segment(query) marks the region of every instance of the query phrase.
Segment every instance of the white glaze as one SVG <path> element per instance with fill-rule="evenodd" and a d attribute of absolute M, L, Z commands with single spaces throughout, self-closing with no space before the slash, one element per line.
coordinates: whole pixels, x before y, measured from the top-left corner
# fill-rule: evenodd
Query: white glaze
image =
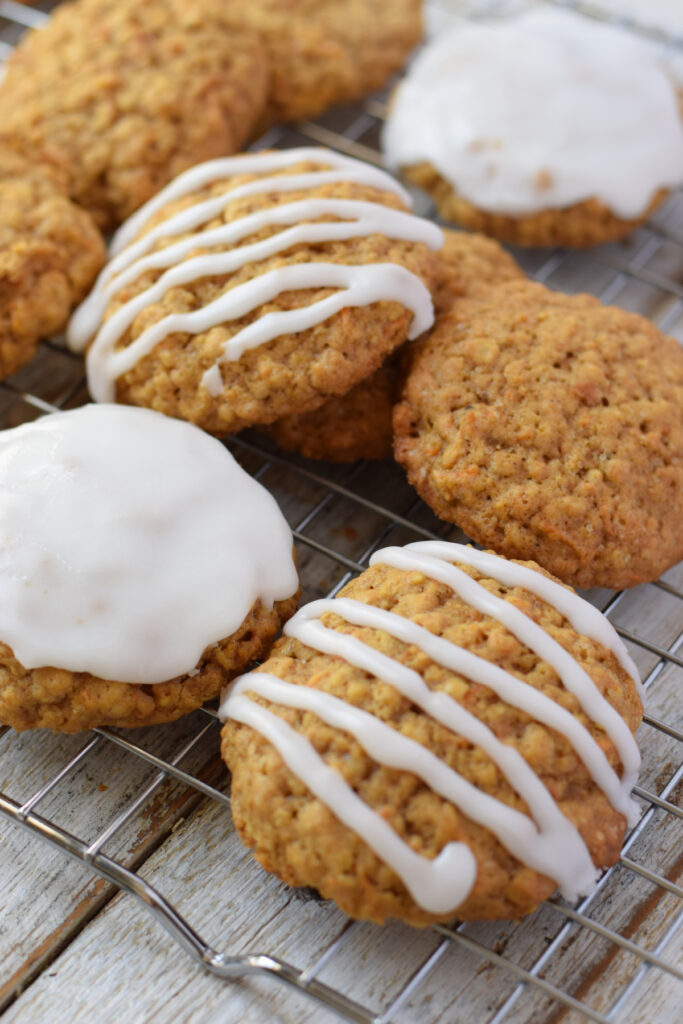
<path fill-rule="evenodd" d="M 414 542 L 406 546 L 410 551 L 427 554 L 449 561 L 455 561 L 480 570 L 493 579 L 508 586 L 518 586 L 536 595 L 560 612 L 569 622 L 575 631 L 594 640 L 612 652 L 622 667 L 634 682 L 640 697 L 644 699 L 644 691 L 638 670 L 621 639 L 609 620 L 595 607 L 570 588 L 528 567 L 523 566 L 489 552 L 479 550 L 471 546 L 447 542 Z"/>
<path fill-rule="evenodd" d="M 267 608 L 297 591 L 291 533 L 272 496 L 238 466 L 225 447 L 197 428 L 147 410 L 105 405 L 56 414 L 0 434 L 0 636 L 26 668 L 52 666 L 130 683 L 158 683 L 195 670 L 205 648 L 234 633 L 258 598 Z"/>
<path fill-rule="evenodd" d="M 586 848 L 574 826 L 560 813 L 543 814 L 545 806 L 554 807 L 542 785 L 539 818 L 545 824 L 538 827 L 532 818 L 502 803 L 474 786 L 419 743 L 401 734 L 374 716 L 331 695 L 310 687 L 291 684 L 266 673 L 256 672 L 240 678 L 230 690 L 230 717 L 234 717 L 234 698 L 245 693 L 253 693 L 279 705 L 311 711 L 328 724 L 351 734 L 377 763 L 415 774 L 433 790 L 458 807 L 471 819 L 489 828 L 509 851 L 536 870 L 557 879 L 562 892 L 570 899 L 575 898 L 579 891 L 588 891 L 595 881 L 596 871 Z M 455 908 L 468 894 L 475 879 L 443 876 L 439 865 L 433 861 L 426 864 L 425 876 L 434 875 L 433 886 L 439 902 L 428 909 L 440 910 L 445 906 Z M 516 754 L 491 735 L 488 743 L 493 747 Z M 519 758 L 520 776 L 525 775 L 523 759 L 519 755 L 502 759 L 512 763 Z M 576 887 L 576 861 L 581 865 L 582 874 L 578 891 Z M 424 698 L 423 690 L 429 692 L 422 683 L 411 688 Z M 373 836 L 369 845 L 378 852 Z M 466 844 L 454 844 L 469 852 Z M 393 834 L 395 844 L 402 842 Z"/>
<path fill-rule="evenodd" d="M 603 728 L 614 744 L 622 762 L 623 776 L 617 792 L 613 791 L 607 771 L 602 771 L 595 780 L 606 793 L 614 807 L 629 818 L 630 825 L 639 819 L 639 807 L 628 797 L 636 781 L 640 766 L 640 753 L 632 732 L 622 717 L 602 695 L 593 681 L 585 671 L 565 649 L 530 618 L 510 603 L 493 595 L 461 570 L 444 559 L 443 548 L 436 549 L 433 555 L 427 554 L 424 545 L 420 553 L 416 553 L 409 544 L 405 548 L 386 548 L 372 556 L 370 564 L 387 564 L 407 571 L 416 570 L 428 577 L 443 582 L 471 606 L 502 623 L 523 643 L 554 669 L 567 690 L 575 695 L 586 715 Z M 534 702 L 541 695 L 530 689 Z M 511 573 L 509 578 L 520 578 Z"/>
<path fill-rule="evenodd" d="M 304 738 L 248 698 L 247 693 L 259 693 L 272 702 L 313 711 L 323 720 L 354 735 L 371 757 L 383 764 L 413 772 L 472 819 L 490 828 L 508 850 L 529 866 L 553 877 L 569 900 L 592 889 L 597 874 L 582 838 L 517 749 L 497 739 L 491 730 L 446 693 L 430 689 L 419 674 L 353 636 L 324 626 L 319 618 L 329 612 L 354 625 L 375 628 L 425 652 L 433 661 L 493 690 L 505 701 L 565 736 L 612 805 L 634 823 L 638 809 L 629 796 L 639 761 L 636 743 L 625 741 L 620 715 L 616 722 L 594 683 L 566 651 L 518 609 L 496 597 L 450 563 L 455 560 L 478 568 L 507 585 L 524 587 L 557 608 L 571 622 L 633 665 L 610 628 L 605 628 L 583 599 L 530 569 L 469 548 L 444 542 L 424 542 L 401 549 L 386 549 L 373 556 L 372 563 L 389 564 L 445 582 L 468 603 L 500 621 L 557 671 L 567 689 L 577 696 L 587 714 L 603 726 L 620 753 L 624 767 L 623 778 L 619 780 L 597 742 L 574 715 L 515 676 L 397 614 L 347 598 L 318 601 L 307 606 L 286 624 L 284 632 L 314 649 L 342 659 L 394 687 L 427 714 L 486 753 L 526 803 L 530 818 L 479 792 L 431 754 L 371 716 L 313 688 L 292 685 L 260 671 L 244 676 L 223 694 L 220 718 L 237 718 L 262 733 L 274 744 L 294 773 L 399 874 L 418 904 L 433 913 L 454 911 L 472 888 L 456 877 L 447 884 L 441 862 L 422 858 L 419 872 L 398 857 L 399 846 L 409 849 L 396 834 L 388 845 L 383 820 L 371 811 L 358 818 L 358 798 L 340 778 L 332 793 L 320 779 L 331 771 Z"/>
<path fill-rule="evenodd" d="M 397 300 L 414 313 L 409 337 L 418 336 L 434 322 L 431 295 L 417 276 L 393 263 L 356 267 L 319 263 L 298 264 L 266 273 L 223 294 L 212 303 L 192 313 L 170 315 L 146 330 L 124 349 L 116 350 L 117 344 L 138 315 L 172 289 L 208 276 L 229 275 L 299 244 L 351 239 L 378 233 L 390 238 L 423 243 L 437 250 L 443 243 L 443 234 L 434 224 L 378 203 L 340 199 L 305 199 L 258 211 L 212 229 L 199 230 L 233 201 L 257 194 L 305 190 L 336 182 L 353 182 L 380 188 L 408 199 L 403 189 L 383 171 L 323 149 L 306 149 L 272 153 L 248 154 L 197 166 L 181 176 L 131 218 L 116 235 L 112 245 L 113 260 L 102 271 L 91 294 L 73 315 L 66 336 L 72 350 L 82 352 L 95 337 L 87 359 L 90 390 L 96 401 L 115 401 L 115 382 L 169 334 L 180 331 L 195 333 L 244 316 L 286 290 L 333 286 L 341 291 L 304 309 L 266 315 L 227 341 L 217 362 L 205 372 L 202 382 L 212 396 L 222 392 L 220 362 L 238 359 L 243 352 L 285 333 L 307 330 L 345 307 Z M 136 235 L 167 202 L 191 194 L 210 182 L 241 173 L 261 173 L 257 180 L 230 188 L 219 195 L 190 205 L 135 239 Z M 151 268 L 165 270 L 155 283 L 122 305 L 106 323 L 101 324 L 109 301 Z M 297 174 L 272 175 L 268 172 L 313 159 L 333 168 Z M 285 228 L 259 242 L 238 246 L 239 242 L 272 225 Z M 160 238 L 171 242 L 159 251 L 150 251 Z M 187 259 L 191 251 L 222 248 Z M 309 222 L 320 217 L 337 217 L 337 221 Z"/>
<path fill-rule="evenodd" d="M 410 309 L 414 315 L 407 337 L 413 338 L 429 328 L 434 320 L 431 295 L 419 278 L 401 266 L 389 263 L 355 266 L 317 262 L 308 264 L 291 264 L 263 274 L 229 290 L 207 305 L 190 313 L 168 315 L 145 330 L 127 346 L 117 350 L 118 333 L 106 322 L 88 353 L 87 362 L 90 393 L 97 402 L 115 401 L 115 381 L 124 373 L 131 369 L 162 340 L 170 334 L 178 332 L 198 333 L 225 322 L 244 316 L 284 291 L 318 287 L 333 287 L 340 290 L 312 305 L 262 316 L 226 341 L 218 360 L 204 374 L 202 382 L 212 395 L 221 394 L 220 363 L 237 359 L 246 351 L 286 333 L 297 333 L 313 326 L 346 307 L 367 305 L 380 300 L 393 300 Z M 138 298 L 146 305 L 147 292 Z M 128 315 L 124 306 L 120 313 Z M 204 257 L 209 261 L 219 257 Z"/>
<path fill-rule="evenodd" d="M 230 717 L 249 725 L 267 738 L 278 751 L 290 770 L 305 780 L 307 785 L 318 798 L 333 810 L 336 817 L 364 838 L 378 856 L 392 867 L 403 881 L 417 903 L 429 911 L 439 913 L 445 905 L 455 908 L 471 889 L 476 877 L 476 863 L 466 844 L 452 843 L 446 845 L 435 860 L 429 861 L 414 852 L 408 844 L 402 841 L 387 822 L 360 799 L 337 772 L 325 764 L 307 739 L 274 714 L 255 704 L 249 698 L 239 694 L 230 698 Z"/>
<path fill-rule="evenodd" d="M 683 131 L 675 88 L 655 59 L 650 45 L 617 28 L 603 25 L 568 11 L 537 9 L 491 23 L 464 23 L 426 47 L 397 91 L 382 136 L 387 163 L 394 169 L 428 161 L 468 200 L 481 209 L 515 215 L 568 206 L 593 196 L 600 200 L 621 218 L 641 216 L 657 189 L 677 186 L 683 178 Z"/>
<path fill-rule="evenodd" d="M 156 213 L 168 203 L 183 197 L 215 181 L 241 174 L 256 174 L 285 169 L 300 162 L 319 162 L 338 169 L 349 169 L 364 175 L 363 182 L 385 190 L 392 191 L 410 207 L 410 196 L 396 180 L 379 169 L 332 150 L 321 147 L 302 147 L 289 150 L 240 154 L 235 156 L 208 161 L 188 169 L 166 186 L 128 219 L 117 231 L 113 237 L 111 245 L 111 254 L 116 254 L 126 247 Z"/>
<path fill-rule="evenodd" d="M 426 692 L 417 700 L 414 679 L 409 692 L 404 689 L 405 679 L 397 682 L 399 675 L 393 661 L 390 677 L 386 674 L 390 667 L 385 660 L 379 661 L 365 651 L 352 650 L 351 638 L 344 635 L 339 643 L 336 639 L 337 633 L 309 620 L 328 612 L 335 613 L 353 624 L 381 629 L 404 642 L 418 647 L 437 663 L 491 689 L 507 703 L 521 709 L 566 737 L 584 763 L 597 785 L 601 787 L 615 808 L 626 816 L 638 810 L 629 800 L 630 791 L 611 768 L 603 752 L 590 734 L 572 714 L 553 701 L 504 670 L 440 637 L 434 635 L 407 619 L 358 602 L 340 598 L 331 603 L 315 602 L 303 609 L 285 628 L 285 633 L 318 650 L 323 643 L 325 653 L 335 654 L 389 682 L 420 706 L 428 699 Z M 451 719 L 449 725 L 487 751 L 494 761 L 502 754 L 498 746 L 491 747 L 481 730 L 481 724 L 457 705 L 450 713 L 459 715 L 458 721 Z M 519 782 L 527 789 L 531 780 L 529 775 Z M 364 658 L 363 666 L 352 658 Z"/>
<path fill-rule="evenodd" d="M 203 275 L 232 273 L 248 263 L 269 258 L 296 244 L 348 239 L 376 232 L 391 237 L 434 245 L 440 243 L 441 235 L 431 222 L 373 203 L 340 199 L 311 199 L 297 201 L 259 211 L 213 229 L 201 232 L 200 239 L 203 250 L 219 245 L 228 247 L 270 225 L 296 225 L 288 230 L 238 249 L 187 259 L 187 255 L 198 248 L 198 236 L 193 234 L 148 255 L 154 235 L 153 231 L 144 236 L 109 262 L 100 275 L 92 292 L 72 317 L 68 330 L 69 345 L 74 351 L 83 352 L 96 332 L 111 298 L 150 269 L 173 268 L 142 294 L 129 302 L 108 320 L 106 327 L 120 336 L 142 309 L 161 298 L 169 288 L 192 281 Z M 202 204 L 196 204 L 158 227 L 171 235 L 185 233 L 204 221 L 195 215 Z M 345 218 L 340 222 L 317 224 L 299 222 L 323 216 Z M 293 176 L 280 180 L 289 183 Z M 175 229 L 168 228 L 177 219 Z M 220 197 L 221 208 L 226 204 Z"/>

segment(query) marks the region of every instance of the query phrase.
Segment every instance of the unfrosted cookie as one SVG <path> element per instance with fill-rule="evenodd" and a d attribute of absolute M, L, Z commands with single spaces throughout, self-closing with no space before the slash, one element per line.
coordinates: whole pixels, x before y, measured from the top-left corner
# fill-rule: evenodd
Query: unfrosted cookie
<path fill-rule="evenodd" d="M 400 355 L 389 359 L 378 371 L 341 397 L 330 399 L 314 412 L 286 417 L 277 421 L 266 430 L 284 449 L 299 452 L 308 458 L 350 462 L 360 459 L 382 459 L 391 457 L 393 445 L 392 409 L 399 396 L 403 378 Z M 524 276 L 511 256 L 494 241 L 484 236 L 455 231 L 444 231 L 445 242 L 438 254 L 438 271 L 433 289 L 435 312 L 446 312 L 462 297 L 481 295 L 496 284 Z"/>
<path fill-rule="evenodd" d="M 296 605 L 299 587 L 292 552 L 292 535 L 272 496 L 238 466 L 223 445 L 195 428 L 145 410 L 88 406 L 71 412 L 56 414 L 0 434 L 0 522 L 4 539 L 0 592 L 0 721 L 19 730 L 45 727 L 69 733 L 101 725 L 132 727 L 173 720 L 216 696 L 227 681 L 263 654 Z"/>
<path fill-rule="evenodd" d="M 68 335 L 71 346 L 80 351 L 90 343 L 87 360 L 89 389 L 96 401 L 117 401 L 146 406 L 192 421 L 219 435 L 318 407 L 330 396 L 343 394 L 375 370 L 406 338 L 418 336 L 434 322 L 429 285 L 435 272 L 433 252 L 443 243 L 440 229 L 407 211 L 405 190 L 383 171 L 322 148 L 301 149 L 247 154 L 199 165 L 182 175 L 128 221 L 113 240 L 112 259 L 91 295 L 72 320 Z"/>
<path fill-rule="evenodd" d="M 400 356 L 391 357 L 375 372 L 342 397 L 329 399 L 320 407 L 312 412 L 282 418 L 263 430 L 284 449 L 297 452 L 311 459 L 321 459 L 344 463 L 364 459 L 379 460 L 391 457 L 393 445 L 392 410 L 400 391 L 401 381 Z"/>
<path fill-rule="evenodd" d="M 621 237 L 644 220 L 683 178 L 683 127 L 676 88 L 656 60 L 649 45 L 630 34 L 567 11 L 536 9 L 493 22 L 464 23 L 426 48 L 396 92 L 382 137 L 387 163 L 431 194 L 442 217 L 516 244 L 585 247 Z"/>
<path fill-rule="evenodd" d="M 269 99 L 261 123 L 261 127 L 286 121 L 315 117 L 332 104 L 354 101 L 384 85 L 388 78 L 402 67 L 410 51 L 418 42 L 422 34 L 420 0 L 289 0 L 285 3 L 280 0 L 226 0 L 227 9 L 259 34 L 266 48 L 272 75 Z"/>
<path fill-rule="evenodd" d="M 439 516 L 459 525 L 471 538 L 510 557 L 532 558 L 567 582 L 580 586 L 625 587 L 653 579 L 683 556 L 683 353 L 678 344 L 639 315 L 603 305 L 588 295 L 567 296 L 530 282 L 510 282 L 442 317 L 430 335 L 416 346 L 401 403 L 394 408 L 395 453 L 416 489 Z"/>
<path fill-rule="evenodd" d="M 39 160 L 56 164 L 66 173 L 71 197 L 92 213 L 102 227 L 113 227 L 181 171 L 196 162 L 238 150 L 248 136 L 264 104 L 269 81 L 266 55 L 254 32 L 232 21 L 220 0 L 82 0 L 59 6 L 45 27 L 27 34 L 8 62 L 6 76 L 0 86 L 0 122 L 6 132 L 16 134 Z"/>
<path fill-rule="evenodd" d="M 0 138 L 0 377 L 8 376 L 31 358 L 40 339 L 63 329 L 73 308 L 86 294 L 105 259 L 104 241 L 89 215 L 77 207 L 66 197 L 60 176 L 45 168 L 41 168 Z"/>
<path fill-rule="evenodd" d="M 262 865 L 290 884 L 312 886 L 352 916 L 382 921 L 391 916 L 419 926 L 438 920 L 511 917 L 529 913 L 558 887 L 569 900 L 592 891 L 599 868 L 617 861 L 627 820 L 634 825 L 639 811 L 629 796 L 640 765 L 634 734 L 642 715 L 638 674 L 615 631 L 600 612 L 531 563 L 514 563 L 462 545 L 425 542 L 377 552 L 368 570 L 344 588 L 336 599 L 313 602 L 292 618 L 264 664 L 226 689 L 221 706 L 223 755 L 232 774 L 231 812 L 239 834 Z"/>
<path fill-rule="evenodd" d="M 448 312 L 462 299 L 484 296 L 491 288 L 507 281 L 524 278 L 523 272 L 511 255 L 495 241 L 481 234 L 450 230 L 444 230 L 444 244 L 439 253 L 438 277 L 434 290 L 435 311 L 440 314 Z"/>

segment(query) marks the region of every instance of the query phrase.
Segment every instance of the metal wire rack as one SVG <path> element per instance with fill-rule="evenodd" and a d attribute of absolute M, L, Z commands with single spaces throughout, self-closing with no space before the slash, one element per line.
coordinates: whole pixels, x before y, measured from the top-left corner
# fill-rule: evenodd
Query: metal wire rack
<path fill-rule="evenodd" d="M 682 783 L 680 687 L 683 682 L 681 615 L 683 566 L 656 583 L 626 593 L 594 592 L 588 595 L 611 618 L 641 669 L 650 700 L 640 735 L 644 756 L 642 783 L 635 791 L 642 807 L 642 819 L 627 837 L 619 863 L 604 874 L 595 893 L 573 906 L 554 898 L 524 922 L 442 926 L 409 935 L 397 925 L 381 929 L 348 920 L 312 895 L 296 896 L 301 928 L 287 939 L 287 957 L 276 955 L 282 944 L 268 923 L 293 896 L 249 861 L 247 868 L 265 894 L 259 904 L 259 946 L 274 953 L 245 952 L 239 933 L 228 953 L 219 942 L 209 943 L 193 928 L 193 896 L 210 880 L 199 875 L 182 906 L 164 896 L 164 867 L 202 825 L 206 807 L 219 809 L 224 835 L 231 835 L 226 779 L 217 764 L 217 713 L 208 706 L 179 725 L 124 734 L 103 727 L 64 746 L 57 738 L 41 738 L 46 764 L 43 781 L 23 796 L 20 781 L 30 753 L 11 730 L 0 726 L 0 788 L 12 779 L 19 795 L 0 792 L 2 817 L 88 867 L 108 883 L 56 945 L 0 989 L 0 1010 L 21 1007 L 20 992 L 40 980 L 47 967 L 108 904 L 119 889 L 134 896 L 196 963 L 220 979 L 270 976 L 290 987 L 282 1006 L 302 993 L 312 999 L 317 1021 L 323 1007 L 345 1019 L 370 1024 L 409 1021 L 537 1022 L 563 1019 L 608 1024 L 630 1020 L 655 1020 L 642 1005 L 660 1006 L 663 1020 L 683 998 L 683 962 L 675 955 L 683 921 L 680 828 Z M 417 500 L 395 465 L 336 467 L 285 456 L 258 437 L 243 435 L 228 442 L 236 457 L 276 495 L 294 527 L 305 599 L 335 593 L 382 544 L 456 535 Z M 579 255 L 559 251 L 515 253 L 531 277 L 568 291 L 585 290 L 651 317 L 661 328 L 683 338 L 683 191 L 672 195 L 654 219 L 626 242 Z M 56 344 L 46 342 L 36 360 L 10 380 L 0 382 L 0 418 L 5 428 L 87 400 L 81 361 Z M 320 143 L 375 162 L 384 98 L 373 98 L 359 107 L 338 109 L 316 122 L 273 130 L 260 144 L 281 146 Z M 75 779 L 87 779 L 89 801 L 111 784 L 108 767 L 120 754 L 132 783 L 89 838 L 70 830 L 64 799 Z M 110 850 L 172 785 L 176 809 L 131 856 Z M 44 14 L 9 0 L 0 0 L 0 59 L 9 52 L 24 27 L 40 25 Z M 436 25 L 452 12 L 448 0 L 431 0 L 426 9 Z M 213 897 L 233 907 L 240 896 L 227 879 Z M 233 1019 L 228 989 L 221 988 L 222 1020 Z M 499 12 L 502 2 L 470 5 L 473 9 Z M 391 972 L 398 936 L 402 950 L 400 968 Z M 319 942 L 309 938 L 324 917 Z M 272 1019 L 266 1009 L 250 1019 Z M 391 973 L 391 984 L 377 983 Z"/>

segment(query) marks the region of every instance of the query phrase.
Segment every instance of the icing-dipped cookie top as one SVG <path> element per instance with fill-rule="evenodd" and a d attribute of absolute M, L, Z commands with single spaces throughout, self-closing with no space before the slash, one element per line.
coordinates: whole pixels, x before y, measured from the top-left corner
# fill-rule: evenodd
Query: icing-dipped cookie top
<path fill-rule="evenodd" d="M 141 409 L 92 405 L 46 417 L 0 434 L 0 527 L 2 534 L 2 571 L 0 577 L 0 644 L 8 645 L 23 669 L 55 668 L 133 684 L 158 684 L 195 671 L 205 650 L 235 633 L 258 601 L 267 610 L 297 594 L 298 584 L 290 530 L 273 497 L 242 469 L 222 444 L 190 425 Z"/>
<path fill-rule="evenodd" d="M 593 198 L 618 217 L 630 220 L 646 212 L 657 191 L 678 185 L 683 179 L 683 131 L 676 88 L 658 63 L 649 44 L 628 33 L 568 11 L 535 9 L 491 22 L 462 23 L 425 48 L 398 89 L 384 129 L 383 146 L 388 164 L 395 168 L 428 163 L 469 203 L 478 209 L 516 217 L 550 209 L 562 209 Z"/>

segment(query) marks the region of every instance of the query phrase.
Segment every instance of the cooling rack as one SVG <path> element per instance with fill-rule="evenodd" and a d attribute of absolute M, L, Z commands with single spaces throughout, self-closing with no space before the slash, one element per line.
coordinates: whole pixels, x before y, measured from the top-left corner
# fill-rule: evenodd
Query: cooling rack
<path fill-rule="evenodd" d="M 127 1003 L 122 981 L 106 1002 L 96 986 L 86 1002 L 61 1011 L 77 1022 L 93 1019 L 153 1020 L 186 1021 L 347 1020 L 366 1023 L 459 1021 L 493 1024 L 591 1020 L 600 1024 L 677 1020 L 683 995 L 681 845 L 683 632 L 683 565 L 655 583 L 627 592 L 592 591 L 586 595 L 610 617 L 639 666 L 648 693 L 647 712 L 639 734 L 644 764 L 636 794 L 643 816 L 627 837 L 619 863 L 603 875 L 595 893 L 573 906 L 556 897 L 522 922 L 455 924 L 420 931 L 352 922 L 313 893 L 291 891 L 261 871 L 241 847 L 231 826 L 225 773 L 219 762 L 216 711 L 210 706 L 171 726 L 122 733 L 104 728 L 76 737 L 18 735 L 0 727 L 0 868 L 17 901 L 4 907 L 0 929 L 5 976 L 0 981 L 0 1011 L 7 1022 L 54 1018 L 55 977 L 76 980 L 88 949 L 103 986 L 112 972 L 120 979 L 145 947 L 134 969 L 135 1004 Z M 245 434 L 228 442 L 235 456 L 274 493 L 294 529 L 305 599 L 334 594 L 380 546 L 431 537 L 459 539 L 458 532 L 436 519 L 411 491 L 398 467 L 385 464 L 338 467 L 285 455 L 256 435 Z M 651 222 L 622 243 L 579 255 L 557 250 L 514 252 L 531 277 L 567 291 L 584 290 L 650 317 L 664 330 L 683 339 L 683 192 L 673 194 Z M 34 362 L 0 385 L 0 421 L 5 428 L 87 401 L 81 361 L 55 343 L 46 343 Z M 386 96 L 289 128 L 273 129 L 259 145 L 284 146 L 319 143 L 378 163 L 378 137 Z M 27 26 L 40 26 L 45 14 L 9 0 L 0 0 L 0 61 Z M 184 950 L 186 989 L 165 993 L 169 975 L 151 963 L 173 961 L 176 948 Z M 436 30 L 452 16 L 452 3 L 434 0 L 426 5 L 429 22 Z M 470 13 L 499 12 L 502 2 L 469 3 Z M 657 28 L 653 33 L 672 53 L 681 43 Z M 568 4 L 600 17 L 600 3 Z M 433 214 L 423 197 L 417 212 Z M 649 26 L 629 25 L 653 37 Z M 261 977 L 280 984 L 262 987 Z"/>

